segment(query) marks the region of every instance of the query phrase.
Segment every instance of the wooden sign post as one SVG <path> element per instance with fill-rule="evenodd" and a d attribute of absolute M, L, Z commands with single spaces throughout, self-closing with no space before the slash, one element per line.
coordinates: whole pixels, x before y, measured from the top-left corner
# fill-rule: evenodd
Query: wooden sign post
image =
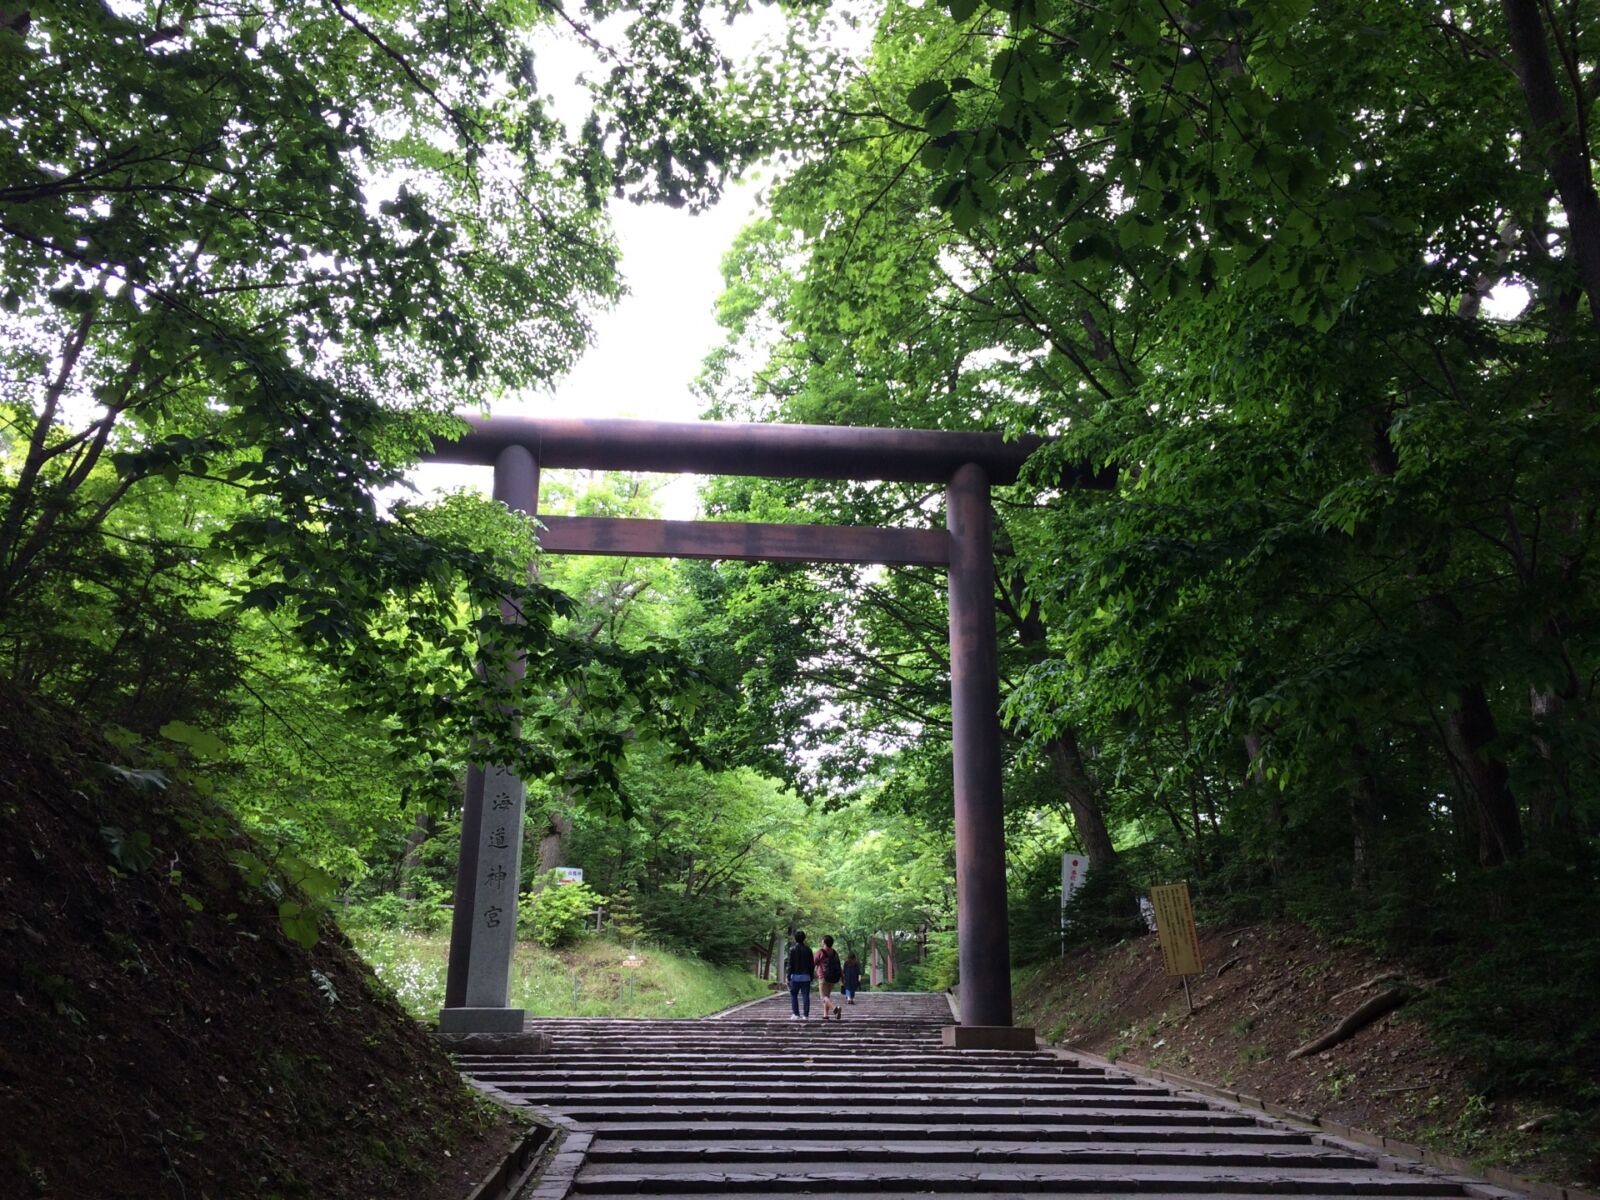
<path fill-rule="evenodd" d="M 1159 942 L 1163 955 L 1167 975 L 1181 977 L 1190 1014 L 1194 1011 L 1187 976 L 1202 972 L 1202 966 L 1198 938 L 1187 882 L 1152 887 L 1151 900 L 1155 915 Z"/>

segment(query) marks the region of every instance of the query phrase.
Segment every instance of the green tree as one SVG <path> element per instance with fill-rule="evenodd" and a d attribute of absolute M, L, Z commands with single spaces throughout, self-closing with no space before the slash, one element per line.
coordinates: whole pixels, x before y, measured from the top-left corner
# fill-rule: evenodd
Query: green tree
<path fill-rule="evenodd" d="M 479 743 L 521 754 L 514 721 L 540 722 L 532 695 L 495 695 L 503 671 L 470 672 L 470 657 L 530 654 L 553 672 L 571 667 L 576 652 L 549 643 L 553 598 L 444 522 L 373 499 L 433 437 L 456 428 L 446 414 L 564 371 L 587 340 L 591 313 L 618 294 L 614 255 L 600 202 L 606 191 L 699 204 L 716 195 L 723 157 L 703 116 L 723 67 L 695 9 L 681 19 L 645 0 L 619 43 L 605 46 L 590 26 L 614 6 L 571 12 L 522 4 L 280 5 L 268 10 L 152 3 L 33 5 L 8 10 L 0 35 L 7 63 L 0 104 L 17 117 L 0 151 L 0 302 L 11 316 L 0 339 L 5 384 L 0 479 L 0 632 L 27 674 L 43 645 L 94 653 L 78 627 L 94 607 L 126 603 L 145 578 L 178 601 L 183 554 L 233 552 L 238 564 L 222 576 L 245 606 L 275 613 L 373 703 L 401 711 L 417 691 L 388 673 L 397 648 L 440 639 L 465 667 L 465 694 L 428 691 Z M 556 22 L 584 37 L 609 66 L 586 124 L 571 134 L 549 113 L 534 63 Z M 209 508 L 202 537 L 142 545 L 140 564 L 112 520 L 120 508 L 187 480 L 214 484 L 187 496 L 239 495 Z M 507 595 L 523 622 L 458 638 L 461 593 L 476 613 Z M 185 616 L 190 643 L 224 616 Z M 73 696 L 86 707 L 127 690 Z"/>
<path fill-rule="evenodd" d="M 1584 237 L 1583 202 L 1566 233 L 1549 223 L 1547 160 L 1526 141 L 1525 83 L 1494 56 L 1502 12 L 1486 5 L 1435 18 L 1382 6 L 1296 3 L 1173 14 L 1144 5 L 987 7 L 962 2 L 951 11 L 887 5 L 859 84 L 828 77 L 771 97 L 801 160 L 774 193 L 777 224 L 746 241 L 725 309 L 740 346 L 712 362 L 711 384 L 725 397 L 753 378 L 767 408 L 800 419 L 989 423 L 1066 432 L 1021 494 L 1001 501 L 1006 540 L 1017 552 L 1017 584 L 1000 590 L 1036 661 L 1011 689 L 1008 713 L 1033 746 L 1087 745 L 1103 790 L 1143 774 L 1160 781 L 1143 806 L 1167 818 L 1204 870 L 1235 798 L 1266 827 L 1255 847 L 1271 863 L 1298 797 L 1263 804 L 1249 777 L 1290 783 L 1331 761 L 1342 783 L 1305 790 L 1311 810 L 1336 800 L 1348 810 L 1351 879 L 1362 880 L 1383 823 L 1417 826 L 1431 786 L 1451 791 L 1462 836 L 1489 865 L 1578 817 L 1571 774 L 1593 769 L 1582 715 L 1590 528 L 1586 521 L 1592 404 L 1591 329 L 1560 244 Z M 1532 301 L 1513 321 L 1486 319 L 1482 295 L 1503 278 L 1519 279 Z M 1061 489 L 1089 481 L 1082 464 L 1120 469 L 1114 488 Z M 1472 120 L 1436 122 L 1434 111 L 1472 112 Z"/>

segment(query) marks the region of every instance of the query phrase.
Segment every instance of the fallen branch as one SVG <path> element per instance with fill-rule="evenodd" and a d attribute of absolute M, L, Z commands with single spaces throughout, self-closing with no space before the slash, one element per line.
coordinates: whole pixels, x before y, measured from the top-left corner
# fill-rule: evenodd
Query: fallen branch
<path fill-rule="evenodd" d="M 1415 993 L 1410 987 L 1395 987 L 1373 996 L 1327 1032 L 1290 1052 L 1286 1060 L 1292 1060 L 1325 1050 L 1342 1042 L 1381 1016 L 1406 1003 Z"/>
<path fill-rule="evenodd" d="M 1221 964 L 1213 971 L 1213 978 L 1218 977 L 1241 961 L 1242 956 L 1235 956 Z"/>
<path fill-rule="evenodd" d="M 1387 972 L 1373 977 L 1361 983 L 1337 993 L 1330 999 L 1330 1003 L 1335 1003 L 1347 996 L 1372 988 L 1382 983 L 1386 983 L 1396 980 L 1402 977 L 1396 972 Z"/>

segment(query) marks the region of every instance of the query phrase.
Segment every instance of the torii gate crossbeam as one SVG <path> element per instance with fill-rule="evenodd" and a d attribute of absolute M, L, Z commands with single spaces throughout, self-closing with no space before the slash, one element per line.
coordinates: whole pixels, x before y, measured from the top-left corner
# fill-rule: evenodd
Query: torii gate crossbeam
<path fill-rule="evenodd" d="M 437 441 L 429 460 L 494 466 L 496 500 L 535 517 L 542 467 L 943 483 L 947 490 L 946 530 L 545 517 L 540 542 L 544 552 L 636 556 L 925 565 L 943 568 L 948 574 L 958 941 L 962 999 L 960 1025 L 946 1030 L 946 1044 L 976 1047 L 1032 1047 L 1033 1031 L 1012 1028 L 1006 895 L 990 485 L 1012 482 L 1041 439 L 1007 441 L 997 434 L 794 425 L 489 418 L 470 421 L 466 437 Z M 445 1032 L 512 1032 L 521 1030 L 523 1013 L 507 1007 L 520 849 L 523 803 L 522 784 L 501 767 L 474 765 L 468 772 L 445 1004 L 439 1027 Z M 507 877 L 513 882 L 508 904 L 499 902 Z"/>

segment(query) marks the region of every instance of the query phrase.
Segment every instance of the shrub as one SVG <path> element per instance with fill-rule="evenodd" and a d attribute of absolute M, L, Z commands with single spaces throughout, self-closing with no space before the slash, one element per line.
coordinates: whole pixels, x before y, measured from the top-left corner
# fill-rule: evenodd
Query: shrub
<path fill-rule="evenodd" d="M 365 928 L 423 933 L 437 933 L 445 928 L 449 920 L 449 910 L 444 906 L 449 897 L 447 889 L 431 879 L 419 878 L 413 882 L 418 894 L 409 900 L 395 893 L 380 894 L 350 905 L 341 916 L 341 923 L 350 928 Z"/>
<path fill-rule="evenodd" d="M 605 898 L 583 883 L 558 883 L 555 872 L 549 872 L 534 879 L 534 891 L 519 902 L 519 925 L 542 945 L 553 948 L 569 944 L 581 933 L 587 920 Z"/>
<path fill-rule="evenodd" d="M 929 935 L 927 954 L 924 960 L 901 971 L 895 987 L 915 991 L 946 991 L 958 981 L 958 948 L 954 931 L 935 931 Z"/>

